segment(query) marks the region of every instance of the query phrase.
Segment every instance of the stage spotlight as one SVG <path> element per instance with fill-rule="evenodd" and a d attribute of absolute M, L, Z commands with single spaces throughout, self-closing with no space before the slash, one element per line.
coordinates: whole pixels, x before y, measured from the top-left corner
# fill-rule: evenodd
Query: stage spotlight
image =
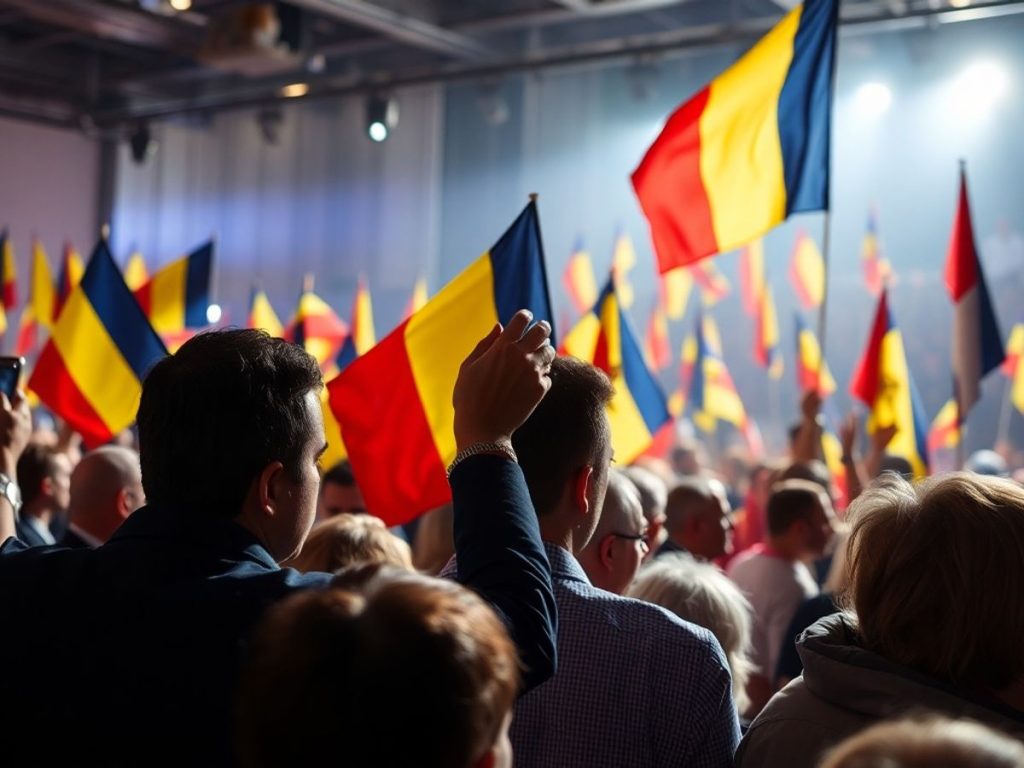
<path fill-rule="evenodd" d="M 209 305 L 207 309 L 206 315 L 208 323 L 215 324 L 219 322 L 222 316 L 222 309 L 219 304 L 214 303 Z"/>
<path fill-rule="evenodd" d="M 142 164 L 155 153 L 157 144 L 152 137 L 148 123 L 144 122 L 140 122 L 136 127 L 129 137 L 129 142 L 133 159 L 135 163 Z"/>
<path fill-rule="evenodd" d="M 971 4 L 971 0 L 950 0 L 950 6 L 957 9 L 961 9 L 969 7 Z"/>
<path fill-rule="evenodd" d="M 279 109 L 271 108 L 267 108 L 262 110 L 257 114 L 256 118 L 258 126 L 265 142 L 270 145 L 275 145 L 279 144 L 281 127 L 283 122 L 283 114 Z"/>
<path fill-rule="evenodd" d="M 390 132 L 398 125 L 398 103 L 394 98 L 372 93 L 368 98 L 366 106 L 366 127 L 369 138 L 378 143 L 386 140 Z"/>
<path fill-rule="evenodd" d="M 858 111 L 869 116 L 876 116 L 885 113 L 891 105 L 893 96 L 890 87 L 884 83 L 878 82 L 869 82 L 860 86 L 856 92 L 855 100 Z"/>
<path fill-rule="evenodd" d="M 192 6 L 192 0 L 169 0 L 171 7 L 176 11 L 182 12 L 189 10 Z"/>
<path fill-rule="evenodd" d="M 1005 68 L 995 61 L 985 60 L 975 62 L 965 68 L 954 81 L 951 88 L 952 102 L 958 105 L 957 109 L 967 114 L 986 111 L 1002 98 L 1009 87 L 1009 77 Z"/>
<path fill-rule="evenodd" d="M 305 96 L 309 91 L 309 84 L 302 82 L 297 82 L 283 86 L 280 94 L 286 98 L 295 98 Z"/>

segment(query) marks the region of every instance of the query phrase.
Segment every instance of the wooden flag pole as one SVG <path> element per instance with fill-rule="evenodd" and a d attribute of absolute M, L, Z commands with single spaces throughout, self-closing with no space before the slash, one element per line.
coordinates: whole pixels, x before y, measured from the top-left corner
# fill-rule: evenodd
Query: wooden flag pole
<path fill-rule="evenodd" d="M 1012 415 L 1012 401 L 1013 379 L 1007 378 L 1004 390 L 1004 396 L 1000 411 L 997 430 L 997 435 L 996 446 L 1007 442 L 1009 435 L 1009 431 Z"/>
<path fill-rule="evenodd" d="M 818 364 L 817 378 L 819 382 L 825 365 L 826 351 L 827 314 L 829 292 L 830 262 L 831 239 L 830 235 L 831 225 L 831 210 L 824 210 L 822 260 L 824 268 L 824 281 L 821 305 L 819 309 L 817 334 L 820 352 Z"/>

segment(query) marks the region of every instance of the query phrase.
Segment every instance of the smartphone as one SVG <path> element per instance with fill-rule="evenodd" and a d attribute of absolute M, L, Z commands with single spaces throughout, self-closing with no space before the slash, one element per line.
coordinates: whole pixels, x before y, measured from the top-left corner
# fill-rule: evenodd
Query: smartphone
<path fill-rule="evenodd" d="M 21 372 L 25 364 L 25 359 L 22 357 L 0 357 L 0 390 L 7 394 L 8 400 L 13 401 L 15 393 L 19 385 Z"/>

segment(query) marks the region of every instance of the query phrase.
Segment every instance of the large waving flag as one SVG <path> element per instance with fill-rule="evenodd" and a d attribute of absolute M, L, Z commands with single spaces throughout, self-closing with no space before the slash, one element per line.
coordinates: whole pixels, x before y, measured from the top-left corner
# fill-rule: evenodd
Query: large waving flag
<path fill-rule="evenodd" d="M 376 344 L 376 337 L 373 318 L 372 301 L 369 290 L 364 280 L 360 278 L 354 298 L 350 331 L 341 348 L 336 362 L 339 370 L 342 370 L 358 357 L 364 354 Z"/>
<path fill-rule="evenodd" d="M 155 273 L 152 278 L 135 291 L 135 295 L 155 330 L 162 334 L 179 334 L 190 328 L 199 328 L 208 325 L 207 313 L 211 300 L 211 285 L 214 249 L 214 242 L 210 240 L 198 247 L 186 256 L 170 263 Z"/>
<path fill-rule="evenodd" d="M 836 391 L 837 386 L 826 362 L 822 360 L 820 345 L 815 335 L 806 325 L 800 314 L 796 312 L 795 317 L 796 345 L 796 368 L 799 390 L 804 393 L 816 390 L 822 398 L 827 397 Z"/>
<path fill-rule="evenodd" d="M 816 243 L 805 232 L 799 231 L 791 257 L 789 275 L 800 302 L 805 309 L 813 309 L 819 307 L 824 299 L 826 275 L 825 263 Z"/>
<path fill-rule="evenodd" d="M 577 239 L 562 277 L 563 285 L 577 313 L 581 314 L 589 311 L 596 301 L 598 291 L 590 254 L 585 250 L 581 237 Z"/>
<path fill-rule="evenodd" d="M 8 231 L 5 227 L 0 233 L 0 285 L 2 285 L 2 306 L 5 311 L 11 311 L 17 302 L 16 275 L 16 264 L 13 251 L 13 246 Z"/>
<path fill-rule="evenodd" d="M 283 327 L 266 294 L 263 290 L 254 286 L 251 292 L 250 304 L 246 327 L 265 330 L 269 335 L 276 337 L 283 337 Z"/>
<path fill-rule="evenodd" d="M 745 55 L 682 106 L 671 117 L 631 178 L 649 224 L 661 272 L 740 246 L 767 232 L 793 213 L 828 209 L 830 118 L 838 0 L 808 0 L 791 11 Z"/>
<path fill-rule="evenodd" d="M 916 477 L 924 476 L 928 469 L 927 436 L 927 420 L 907 363 L 902 336 L 889 309 L 887 291 L 883 290 L 867 345 L 851 385 L 851 393 L 867 405 L 870 410 L 867 427 L 869 434 L 879 428 L 893 426 L 897 430 L 886 450 L 891 454 L 905 458 L 911 463 Z"/>
<path fill-rule="evenodd" d="M 462 361 L 497 322 L 507 323 L 518 309 L 529 308 L 537 320 L 553 321 L 535 201 L 531 201 L 498 242 L 439 292 L 427 304 L 329 383 L 330 405 L 339 422 L 352 465 L 369 510 L 390 525 L 401 524 L 450 500 L 445 469 L 456 453 L 453 426 L 452 392 Z"/>
<path fill-rule="evenodd" d="M 315 358 L 323 369 L 329 369 L 344 340 L 349 334 L 349 327 L 330 307 L 325 301 L 313 292 L 311 278 L 307 278 L 294 315 L 284 333 L 284 338 L 298 345 Z"/>
<path fill-rule="evenodd" d="M 81 256 L 71 243 L 66 243 L 63 252 L 60 272 L 58 278 L 54 300 L 53 317 L 54 324 L 58 320 L 64 305 L 71 293 L 81 280 L 85 269 Z"/>
<path fill-rule="evenodd" d="M 125 265 L 124 272 L 124 278 L 126 283 L 130 290 L 134 292 L 143 286 L 150 278 L 142 253 L 137 250 L 133 250 L 128 259 Z"/>
<path fill-rule="evenodd" d="M 82 435 L 87 446 L 94 447 L 109 441 L 134 421 L 141 393 L 141 382 L 152 365 L 166 355 L 165 347 L 125 283 L 105 241 L 101 240 L 96 246 L 80 284 L 71 292 L 47 343 L 40 356 L 28 385 L 48 407 L 63 418 Z"/>
<path fill-rule="evenodd" d="M 865 236 L 862 244 L 861 257 L 865 282 L 869 292 L 877 297 L 885 286 L 892 273 L 891 264 L 882 254 L 881 242 L 879 237 L 876 208 L 872 207 L 869 211 Z"/>
<path fill-rule="evenodd" d="M 770 284 L 765 282 L 762 290 L 757 313 L 755 319 L 755 343 L 754 356 L 757 363 L 768 371 L 769 376 L 773 379 L 778 379 L 782 377 L 784 366 L 780 346 L 780 338 L 778 322 L 773 294 Z"/>
<path fill-rule="evenodd" d="M 614 273 L 604 287 L 594 306 L 565 337 L 562 347 L 564 352 L 594 365 L 607 373 L 616 391 L 607 409 L 616 461 L 628 464 L 647 449 L 656 433 L 670 418 L 664 393 L 646 364 L 635 332 L 618 295 Z"/>
<path fill-rule="evenodd" d="M 961 422 L 965 419 L 968 411 L 979 398 L 981 378 L 1004 362 L 1002 339 L 976 248 L 968 199 L 965 170 L 961 167 L 959 201 L 948 251 L 945 274 L 946 286 L 955 306 L 953 337 L 952 362 L 955 391 Z"/>

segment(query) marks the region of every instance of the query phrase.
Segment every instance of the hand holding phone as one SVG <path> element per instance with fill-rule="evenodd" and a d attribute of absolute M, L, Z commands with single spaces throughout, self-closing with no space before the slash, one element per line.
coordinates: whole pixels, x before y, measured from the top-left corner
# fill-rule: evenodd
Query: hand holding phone
<path fill-rule="evenodd" d="M 0 357 L 0 390 L 6 394 L 9 401 L 13 402 L 17 390 L 20 382 L 21 372 L 25 364 L 25 359 L 22 357 Z"/>

